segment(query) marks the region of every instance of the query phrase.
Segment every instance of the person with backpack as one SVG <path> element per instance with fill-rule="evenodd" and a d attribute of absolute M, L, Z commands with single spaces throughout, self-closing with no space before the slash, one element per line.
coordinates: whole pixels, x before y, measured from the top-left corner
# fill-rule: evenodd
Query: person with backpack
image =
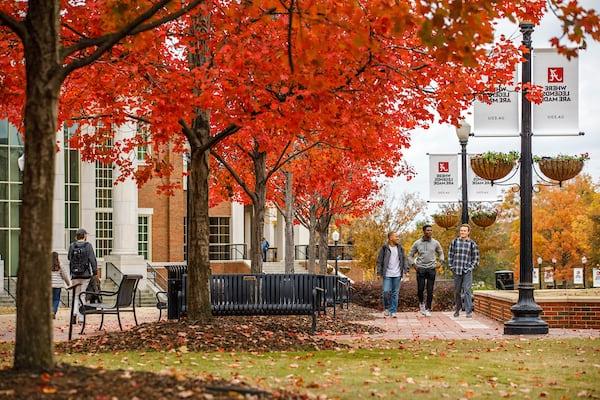
<path fill-rule="evenodd" d="M 82 319 L 82 315 L 80 311 L 80 301 L 79 294 L 86 289 L 92 276 L 98 276 L 97 263 L 93 247 L 87 240 L 87 231 L 81 227 L 76 233 L 76 241 L 70 244 L 68 255 L 68 259 L 70 262 L 70 272 L 73 285 L 80 285 L 74 289 L 75 303 L 75 314 L 71 323 L 76 323 Z"/>
<path fill-rule="evenodd" d="M 270 246 L 269 242 L 263 236 L 261 243 L 261 247 L 263 262 L 267 262 L 267 253 Z"/>
<path fill-rule="evenodd" d="M 455 304 L 455 308 L 454 317 L 458 317 L 462 306 L 461 291 L 464 295 L 466 317 L 471 318 L 473 309 L 471 296 L 472 286 L 472 277 L 473 271 L 479 263 L 480 256 L 479 249 L 475 241 L 469 237 L 471 228 L 468 224 L 462 224 L 459 230 L 459 236 L 453 240 L 449 248 L 448 257 L 448 265 L 454 276 Z"/>
<path fill-rule="evenodd" d="M 51 269 L 52 283 L 52 303 L 53 319 L 56 319 L 56 315 L 60 301 L 62 288 L 66 287 L 71 286 L 71 281 L 67 272 L 60 263 L 58 253 L 56 252 L 52 252 L 52 265 Z"/>

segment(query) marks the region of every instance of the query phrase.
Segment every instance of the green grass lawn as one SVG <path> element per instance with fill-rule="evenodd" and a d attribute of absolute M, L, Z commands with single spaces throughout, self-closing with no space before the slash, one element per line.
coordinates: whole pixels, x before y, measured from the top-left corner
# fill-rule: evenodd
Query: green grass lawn
<path fill-rule="evenodd" d="M 178 375 L 201 376 L 207 374 L 228 379 L 236 379 L 268 389 L 285 388 L 342 399 L 375 398 L 464 398 L 487 399 L 510 398 L 600 398 L 600 339 L 570 339 L 563 340 L 457 341 L 397 342 L 380 344 L 380 348 L 332 351 L 253 354 L 249 353 L 191 353 L 182 348 L 179 352 L 157 353 L 126 352 L 120 353 L 59 355 L 58 360 L 72 364 L 101 367 L 109 369 L 130 368 L 157 372 L 167 370 Z M 6 345 L 0 347 L 4 366 L 8 365 Z"/>

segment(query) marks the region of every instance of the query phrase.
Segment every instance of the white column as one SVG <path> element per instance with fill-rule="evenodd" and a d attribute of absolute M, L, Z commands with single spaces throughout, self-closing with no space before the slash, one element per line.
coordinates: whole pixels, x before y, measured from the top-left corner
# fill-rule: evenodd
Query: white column
<path fill-rule="evenodd" d="M 275 236 L 275 247 L 277 247 L 277 260 L 282 262 L 285 258 L 285 220 L 283 216 L 277 208 L 272 208 L 276 215 L 276 222 L 274 234 Z"/>
<path fill-rule="evenodd" d="M 142 256 L 138 256 L 138 192 L 136 183 L 130 175 L 124 181 L 116 183 L 113 187 L 112 203 L 113 207 L 113 246 L 111 254 L 105 257 L 106 262 L 111 262 L 124 274 L 139 274 L 146 278 L 146 263 Z M 132 123 L 127 123 L 117 128 L 115 135 L 115 143 L 134 137 L 136 132 L 136 125 Z M 116 165 L 113 172 L 113 180 L 116 182 L 120 175 L 120 168 Z M 129 156 L 136 163 L 134 150 Z"/>
<path fill-rule="evenodd" d="M 65 225 L 65 169 L 64 164 L 65 160 L 64 143 L 64 138 L 62 128 L 56 134 L 56 139 L 58 143 L 59 149 L 55 156 L 55 174 L 54 183 L 53 206 L 52 244 L 52 250 L 60 254 L 66 254 Z"/>
<path fill-rule="evenodd" d="M 95 249 L 96 247 L 96 234 L 95 230 L 96 226 L 96 215 L 95 190 L 96 186 L 95 181 L 95 162 L 81 162 L 80 167 L 80 228 L 84 228 L 88 233 L 88 240 Z M 68 238 L 69 242 L 74 238 Z"/>

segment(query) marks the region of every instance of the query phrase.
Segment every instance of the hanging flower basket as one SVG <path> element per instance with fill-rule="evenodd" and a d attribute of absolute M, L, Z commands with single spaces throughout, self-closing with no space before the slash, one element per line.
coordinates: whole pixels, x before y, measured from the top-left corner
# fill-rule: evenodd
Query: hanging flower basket
<path fill-rule="evenodd" d="M 458 224 L 459 218 L 458 214 L 449 213 L 445 213 L 443 214 L 435 214 L 432 216 L 436 224 L 441 227 L 447 229 L 449 229 Z"/>
<path fill-rule="evenodd" d="M 538 164 L 541 171 L 545 176 L 555 181 L 558 181 L 560 185 L 562 182 L 573 178 L 579 174 L 583 168 L 585 157 L 573 157 L 559 156 L 557 157 L 545 157 L 538 160 Z"/>
<path fill-rule="evenodd" d="M 493 225 L 497 218 L 498 213 L 495 211 L 490 212 L 476 212 L 471 215 L 471 221 L 476 225 L 482 228 L 485 228 Z"/>
<path fill-rule="evenodd" d="M 487 152 L 489 153 L 480 154 L 471 158 L 471 166 L 475 174 L 481 178 L 487 180 L 494 182 L 504 178 L 512 171 L 519 157 L 518 153 L 514 152 L 508 153 L 503 153 Z"/>

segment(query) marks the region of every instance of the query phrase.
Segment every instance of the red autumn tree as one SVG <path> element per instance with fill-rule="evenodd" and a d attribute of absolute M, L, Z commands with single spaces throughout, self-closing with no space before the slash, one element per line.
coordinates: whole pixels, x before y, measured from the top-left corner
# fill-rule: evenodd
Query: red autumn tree
<path fill-rule="evenodd" d="M 171 0 L 163 0 L 146 4 L 123 1 L 92 1 L 80 2 L 32 0 L 28 2 L 1 2 L 0 7 L 0 53 L 4 56 L 0 66 L 0 81 L 8 80 L 0 92 L 3 115 L 25 130 L 25 166 L 23 178 L 23 211 L 20 218 L 20 236 L 17 299 L 17 328 L 14 367 L 24 369 L 48 369 L 53 367 L 52 346 L 52 326 L 50 316 L 50 270 L 41 266 L 50 265 L 52 202 L 47 200 L 53 198 L 55 140 L 59 100 L 64 83 L 74 74 L 81 73 L 81 69 L 97 61 L 126 37 L 147 32 L 179 17 L 200 4 L 202 0 L 184 1 L 172 6 Z"/>

